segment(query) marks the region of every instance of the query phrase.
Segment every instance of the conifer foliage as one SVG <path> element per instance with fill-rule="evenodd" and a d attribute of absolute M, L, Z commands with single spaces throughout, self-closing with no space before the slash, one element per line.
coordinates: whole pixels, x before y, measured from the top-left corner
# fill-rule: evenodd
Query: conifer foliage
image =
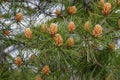
<path fill-rule="evenodd" d="M 120 80 L 120 45 L 119 41 L 120 35 L 120 0 L 32 0 L 2 0 L 0 3 L 0 80 Z M 15 50 L 18 50 L 17 54 L 13 54 L 16 52 L 7 50 L 5 49 L 12 45 L 15 46 Z M 39 17 L 41 14 L 45 14 L 42 22 Z M 49 20 L 46 20 L 48 16 L 53 18 Z M 17 55 L 14 57 L 10 54 Z M 60 4 L 59 8 L 56 7 Z M 14 30 L 13 27 L 17 27 Z"/>

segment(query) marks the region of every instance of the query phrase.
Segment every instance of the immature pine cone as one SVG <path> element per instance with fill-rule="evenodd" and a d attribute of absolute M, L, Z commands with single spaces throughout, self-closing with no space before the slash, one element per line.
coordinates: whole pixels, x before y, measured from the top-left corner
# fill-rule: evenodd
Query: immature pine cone
<path fill-rule="evenodd" d="M 93 33 L 94 37 L 98 37 L 102 34 L 102 30 L 103 30 L 101 26 L 102 25 L 97 24 L 94 28 Z"/>
<path fill-rule="evenodd" d="M 10 32 L 9 30 L 4 30 L 4 34 L 7 36 L 9 36 Z"/>
<path fill-rule="evenodd" d="M 47 25 L 45 24 L 44 23 L 41 27 L 41 32 L 45 33 L 47 30 Z"/>
<path fill-rule="evenodd" d="M 20 22 L 22 20 L 23 16 L 23 14 L 21 13 L 17 13 L 15 18 L 17 22 Z"/>
<path fill-rule="evenodd" d="M 71 14 L 75 14 L 77 10 L 76 7 L 77 6 L 70 6 L 72 7 L 68 7 L 68 14 L 73 15 Z"/>
<path fill-rule="evenodd" d="M 75 23 L 71 21 L 68 25 L 68 31 L 70 32 L 74 32 L 74 31 L 76 28 L 75 24 L 73 24 Z"/>
<path fill-rule="evenodd" d="M 108 15 L 110 12 L 112 7 L 111 3 L 104 3 L 103 7 L 103 11 L 102 11 L 104 15 Z"/>
<path fill-rule="evenodd" d="M 19 66 L 22 64 L 22 59 L 19 57 L 18 56 L 15 60 L 16 65 Z"/>
<path fill-rule="evenodd" d="M 73 37 L 69 37 L 67 40 L 67 46 L 72 47 L 74 46 L 74 41 Z"/>
<path fill-rule="evenodd" d="M 61 46 L 63 44 L 63 40 L 61 35 L 60 34 L 56 34 L 54 38 L 54 41 L 57 46 Z"/>
<path fill-rule="evenodd" d="M 31 32 L 30 28 L 26 28 L 24 33 L 26 38 L 31 38 L 32 36 L 32 30 Z"/>
<path fill-rule="evenodd" d="M 48 67 L 47 65 L 43 67 L 42 72 L 43 74 L 48 75 L 49 75 L 50 71 L 49 65 Z"/>
<path fill-rule="evenodd" d="M 41 80 L 43 79 L 39 76 L 35 78 L 37 79 L 35 80 Z"/>
<path fill-rule="evenodd" d="M 90 30 L 90 22 L 88 20 L 86 23 L 85 21 L 84 28 L 87 32 L 88 31 Z"/>
<path fill-rule="evenodd" d="M 61 12 L 60 10 L 56 10 L 55 14 L 58 16 L 60 16 Z"/>
<path fill-rule="evenodd" d="M 58 30 L 57 25 L 58 24 L 52 23 L 51 22 L 49 33 L 53 36 L 56 34 Z"/>

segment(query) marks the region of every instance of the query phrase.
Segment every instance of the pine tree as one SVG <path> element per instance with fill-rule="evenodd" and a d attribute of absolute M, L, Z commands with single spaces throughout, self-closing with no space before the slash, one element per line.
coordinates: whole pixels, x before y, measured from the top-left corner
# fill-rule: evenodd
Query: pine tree
<path fill-rule="evenodd" d="M 118 43 L 120 35 L 119 33 L 120 27 L 120 0 L 32 0 L 34 1 L 28 0 L 1 0 L 0 3 L 0 80 L 119 80 L 120 68 L 120 51 Z M 7 51 L 5 49 L 11 46 L 18 50 L 17 54 L 14 54 L 16 52 L 11 50 Z M 38 17 L 43 13 L 43 21 Z M 10 53 L 16 55 L 14 58 Z"/>

